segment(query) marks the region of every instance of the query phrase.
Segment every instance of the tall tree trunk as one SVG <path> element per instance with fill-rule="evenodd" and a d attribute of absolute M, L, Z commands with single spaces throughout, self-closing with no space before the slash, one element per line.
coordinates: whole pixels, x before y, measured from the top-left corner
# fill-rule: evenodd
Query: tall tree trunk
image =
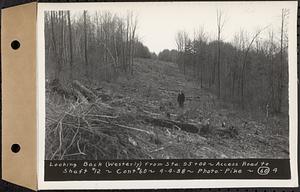
<path fill-rule="evenodd" d="M 200 76 L 200 83 L 202 89 L 203 87 L 203 78 L 204 72 L 203 74 L 204 70 L 204 63 L 205 62 L 201 61 L 201 59 L 199 59 L 200 61 L 200 71 L 201 69 L 200 74 L 201 78 Z"/>
<path fill-rule="evenodd" d="M 50 15 L 51 25 L 52 41 L 54 56 L 56 61 L 56 65 L 55 70 L 54 79 L 59 79 L 61 71 L 60 68 L 61 68 L 61 64 L 59 58 L 57 48 L 57 44 L 55 31 L 54 27 L 55 29 L 55 25 L 54 23 L 56 19 L 55 20 L 56 14 L 55 14 L 56 12 L 55 11 L 51 11 Z"/>
<path fill-rule="evenodd" d="M 232 84 L 231 97 L 234 98 L 235 88 L 235 84 L 236 76 L 235 78 L 236 75 L 234 71 L 232 74 Z"/>
<path fill-rule="evenodd" d="M 217 59 L 218 73 L 217 77 L 218 79 L 218 98 L 222 97 L 221 96 L 221 84 L 220 71 L 220 67 L 221 69 L 220 64 L 220 52 L 221 54 L 220 47 L 220 31 L 218 34 L 218 55 Z"/>
<path fill-rule="evenodd" d="M 280 47 L 280 65 L 279 69 L 280 69 L 279 73 L 278 86 L 278 101 L 277 112 L 280 113 L 281 111 L 282 99 L 283 81 L 283 73 L 284 67 L 283 69 L 284 64 L 284 60 L 283 55 L 284 54 L 283 45 L 284 27 L 285 20 L 286 14 L 286 10 L 284 9 L 282 9 L 282 15 L 281 30 Z"/>
<path fill-rule="evenodd" d="M 60 41 L 60 60 L 61 64 L 59 69 L 60 69 L 61 72 L 62 68 L 63 64 L 64 66 L 64 13 L 63 11 L 59 11 L 60 13 L 60 19 L 61 25 L 60 38 L 61 36 Z"/>
<path fill-rule="evenodd" d="M 73 51 L 72 36 L 72 29 L 70 15 L 70 11 L 67 11 L 68 22 L 69 36 L 69 43 L 70 49 L 69 47 L 70 55 L 69 65 L 70 67 L 70 80 L 73 81 Z"/>
<path fill-rule="evenodd" d="M 221 66 L 220 67 L 221 63 L 221 47 L 220 49 L 221 43 L 221 32 L 224 25 L 224 21 L 222 24 L 222 13 L 221 11 L 217 11 L 217 24 L 218 32 L 217 47 L 218 45 L 217 50 L 218 48 L 217 53 L 217 68 L 218 66 L 217 75 L 217 81 L 218 89 L 217 87 L 218 98 L 222 97 L 221 96 L 221 78 L 220 74 Z"/>
<path fill-rule="evenodd" d="M 212 65 L 211 65 L 210 52 L 208 55 L 207 62 L 208 60 L 208 64 L 207 71 L 209 75 L 208 78 L 209 84 L 209 88 L 211 88 L 212 82 L 212 78 L 213 74 L 211 72 L 212 68 L 211 70 L 211 66 L 214 66 Z"/>
<path fill-rule="evenodd" d="M 88 51 L 87 48 L 87 17 L 86 19 L 87 15 L 87 11 L 85 10 L 83 14 L 84 24 L 84 60 L 86 68 L 85 75 L 88 80 L 89 78 L 89 66 L 87 52 Z"/>
<path fill-rule="evenodd" d="M 125 66 L 125 72 L 129 71 L 128 70 L 129 60 L 129 49 L 128 51 L 129 47 L 129 34 L 130 36 L 129 32 L 130 33 L 129 29 L 130 25 L 129 20 L 129 14 L 127 17 L 127 22 L 126 37 L 125 52 L 126 52 L 125 63 L 126 63 Z"/>
<path fill-rule="evenodd" d="M 276 108 L 276 104 L 274 103 L 276 103 L 275 98 L 276 98 L 275 94 L 274 83 L 275 82 L 274 79 L 275 79 L 274 76 L 274 70 L 273 53 L 274 51 L 273 42 L 274 44 L 273 39 L 273 30 L 270 34 L 270 44 L 271 44 L 269 49 L 268 51 L 270 66 L 269 83 L 270 88 L 271 90 L 270 103 L 271 109 L 275 110 L 274 109 Z"/>
<path fill-rule="evenodd" d="M 132 43 L 131 48 L 131 75 L 133 75 L 133 70 L 134 56 L 134 51 L 135 47 L 134 49 L 135 41 L 135 35 L 137 24 L 135 20 L 135 23 L 133 27 L 132 36 L 132 38 L 131 45 Z"/>
<path fill-rule="evenodd" d="M 215 79 L 216 73 L 216 66 L 215 57 L 213 60 L 212 76 L 212 80 L 211 78 L 212 85 L 215 85 L 215 81 L 216 77 Z"/>

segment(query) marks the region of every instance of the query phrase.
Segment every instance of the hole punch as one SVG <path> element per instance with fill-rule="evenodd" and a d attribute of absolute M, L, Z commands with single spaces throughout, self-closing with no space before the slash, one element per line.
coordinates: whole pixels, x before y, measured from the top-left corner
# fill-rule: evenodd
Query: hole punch
<path fill-rule="evenodd" d="M 19 144 L 13 144 L 11 147 L 12 152 L 17 153 L 19 152 L 21 148 Z"/>
<path fill-rule="evenodd" d="M 17 50 L 20 46 L 20 42 L 17 40 L 15 40 L 11 42 L 11 45 L 12 49 Z"/>

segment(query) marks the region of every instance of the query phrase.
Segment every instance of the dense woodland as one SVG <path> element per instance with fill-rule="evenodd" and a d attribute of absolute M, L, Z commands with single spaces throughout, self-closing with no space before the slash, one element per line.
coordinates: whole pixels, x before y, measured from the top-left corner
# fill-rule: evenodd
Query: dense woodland
<path fill-rule="evenodd" d="M 175 63 L 177 62 L 178 52 L 178 51 L 173 49 L 171 50 L 165 49 L 158 54 L 158 59 L 162 61 L 172 62 Z"/>
<path fill-rule="evenodd" d="M 221 11 L 217 11 L 217 20 L 216 24 L 217 34 L 217 39 L 211 39 L 202 27 L 191 36 L 184 31 L 178 32 L 176 36 L 177 53 L 173 50 L 164 50 L 158 56 L 159 59 L 172 62 L 176 61 L 180 68 L 187 78 L 197 81 L 202 88 L 207 88 L 215 93 L 220 98 L 237 104 L 252 111 L 259 111 L 271 114 L 276 114 L 288 111 L 288 41 L 286 28 L 287 24 L 288 11 L 283 9 L 281 15 L 281 29 L 274 29 L 270 26 L 257 30 L 254 35 L 242 30 L 236 33 L 232 42 L 226 42 L 222 41 L 222 34 L 226 27 L 226 22 Z M 267 34 L 268 39 L 261 39 L 262 33 Z"/>
<path fill-rule="evenodd" d="M 125 18 L 106 12 L 97 12 L 92 16 L 85 11 L 77 14 L 70 14 L 70 11 L 53 11 L 45 13 L 46 63 L 48 79 L 58 79 L 63 83 L 70 82 L 75 79 L 83 79 L 92 82 L 98 82 L 103 80 L 108 81 L 112 80 L 121 73 L 125 73 L 132 74 L 133 64 L 133 57 L 151 58 L 151 54 L 146 46 L 139 42 L 136 32 L 137 26 L 137 19 L 132 13 L 128 13 Z"/>

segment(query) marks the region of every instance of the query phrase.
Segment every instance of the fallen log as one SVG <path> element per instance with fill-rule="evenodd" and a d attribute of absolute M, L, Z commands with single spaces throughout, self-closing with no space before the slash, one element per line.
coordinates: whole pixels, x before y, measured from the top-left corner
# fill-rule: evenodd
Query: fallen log
<path fill-rule="evenodd" d="M 147 116 L 142 116 L 142 119 L 147 123 L 157 126 L 164 127 L 172 129 L 178 129 L 178 127 L 182 130 L 187 132 L 194 133 L 199 133 L 201 129 L 202 126 L 199 127 L 199 125 L 187 123 L 180 122 L 167 119 L 156 118 Z"/>
<path fill-rule="evenodd" d="M 123 128 L 131 130 L 134 130 L 140 132 L 146 133 L 150 135 L 153 135 L 153 133 L 149 131 L 137 128 L 124 125 L 123 125 L 116 123 L 111 122 L 99 119 L 89 119 L 93 122 L 99 122 L 112 125 Z"/>
<path fill-rule="evenodd" d="M 90 102 L 95 102 L 97 98 L 97 96 L 89 89 L 85 86 L 81 84 L 78 80 L 74 80 L 72 86 L 73 84 L 73 89 L 74 89 L 78 92 L 80 92 L 82 96 L 79 97 L 85 96 L 84 97 Z"/>
<path fill-rule="evenodd" d="M 214 129 L 214 132 L 219 135 L 222 136 L 228 136 L 232 138 L 233 138 L 237 137 L 238 133 L 237 129 L 235 129 L 232 125 L 231 127 L 225 128 L 218 128 Z"/>

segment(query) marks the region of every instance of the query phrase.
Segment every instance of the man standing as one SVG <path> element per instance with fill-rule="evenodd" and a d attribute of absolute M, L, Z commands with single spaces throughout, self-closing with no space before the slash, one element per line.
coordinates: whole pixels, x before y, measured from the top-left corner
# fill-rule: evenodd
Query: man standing
<path fill-rule="evenodd" d="M 181 91 L 183 90 L 180 90 L 177 98 L 178 103 L 180 108 L 183 108 L 184 106 L 185 96 L 183 92 Z"/>

